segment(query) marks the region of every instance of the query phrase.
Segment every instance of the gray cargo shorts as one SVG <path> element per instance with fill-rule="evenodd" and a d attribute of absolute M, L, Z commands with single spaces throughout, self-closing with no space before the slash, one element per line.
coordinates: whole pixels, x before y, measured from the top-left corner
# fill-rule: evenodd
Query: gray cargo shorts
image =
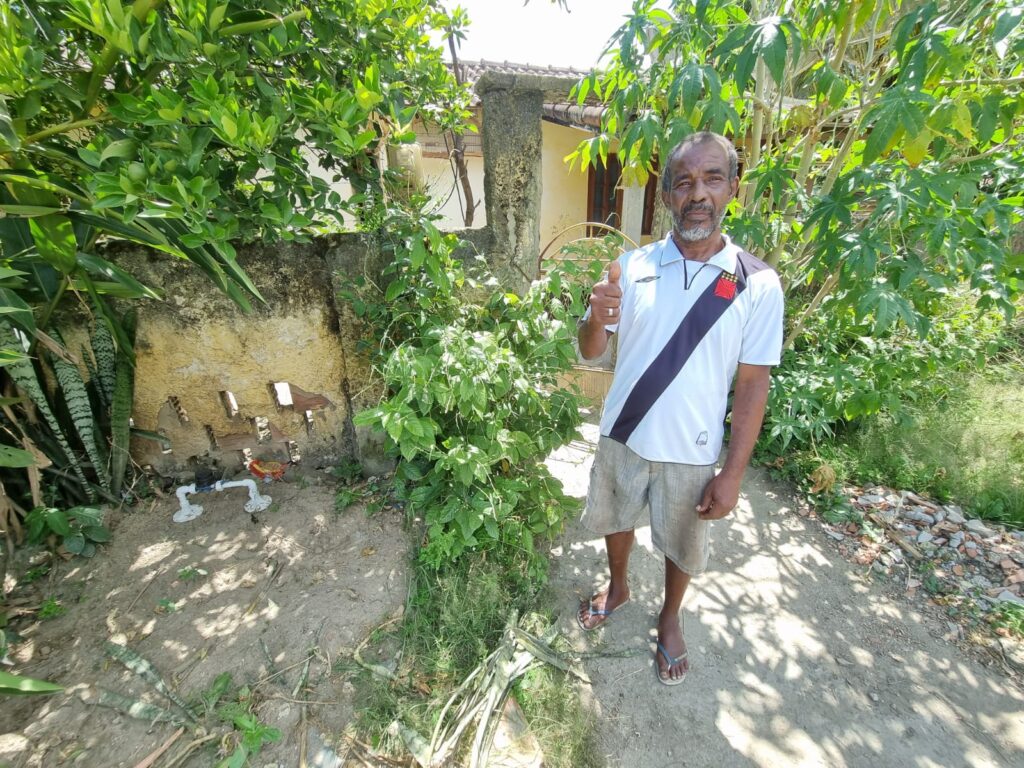
<path fill-rule="evenodd" d="M 583 526 L 596 534 L 605 535 L 635 529 L 643 513 L 649 510 L 653 544 L 682 570 L 691 575 L 698 575 L 706 569 L 709 555 L 711 521 L 699 518 L 696 508 L 707 484 L 715 475 L 715 464 L 705 466 L 649 461 L 639 456 L 625 445 L 601 435 L 592 468 L 586 505 L 582 518 Z"/>

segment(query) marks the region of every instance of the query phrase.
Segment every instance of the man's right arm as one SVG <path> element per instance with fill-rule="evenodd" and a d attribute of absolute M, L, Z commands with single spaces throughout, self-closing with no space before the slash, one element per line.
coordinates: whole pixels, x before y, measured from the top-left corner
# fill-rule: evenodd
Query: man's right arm
<path fill-rule="evenodd" d="M 611 333 L 607 331 L 605 325 L 597 321 L 592 308 L 591 315 L 580 325 L 578 336 L 579 349 L 582 357 L 587 360 L 595 359 L 603 355 L 606 350 Z"/>
<path fill-rule="evenodd" d="M 584 359 L 593 359 L 601 356 L 606 350 L 610 333 L 607 327 L 619 323 L 622 292 L 620 285 L 622 267 L 618 261 L 613 261 L 609 266 L 606 277 L 593 287 L 589 302 L 590 310 L 578 332 L 579 352 Z"/>

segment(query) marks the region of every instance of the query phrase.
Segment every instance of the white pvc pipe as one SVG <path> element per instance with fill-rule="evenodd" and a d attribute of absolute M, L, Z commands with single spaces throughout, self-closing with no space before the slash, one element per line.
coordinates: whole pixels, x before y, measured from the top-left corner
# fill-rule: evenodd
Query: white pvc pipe
<path fill-rule="evenodd" d="M 245 487 L 248 491 L 249 499 L 244 506 L 245 511 L 251 514 L 266 510 L 272 504 L 272 497 L 260 494 L 254 480 L 250 479 L 229 481 L 217 481 L 211 488 L 203 489 L 219 492 L 230 488 Z M 173 522 L 188 522 L 197 518 L 203 514 L 203 507 L 189 502 L 188 496 L 203 491 L 198 491 L 193 483 L 185 486 L 180 487 L 175 491 L 181 508 L 173 515 Z"/>

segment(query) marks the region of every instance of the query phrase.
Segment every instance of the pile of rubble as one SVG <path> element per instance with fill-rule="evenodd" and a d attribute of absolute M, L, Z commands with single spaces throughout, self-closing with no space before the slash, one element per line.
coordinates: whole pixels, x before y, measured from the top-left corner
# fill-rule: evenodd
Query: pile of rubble
<path fill-rule="evenodd" d="M 905 573 L 907 594 L 912 597 L 921 587 L 938 603 L 949 606 L 951 615 L 976 608 L 985 613 L 1001 603 L 1014 603 L 1024 607 L 1024 533 L 977 519 L 967 519 L 959 507 L 930 501 L 910 492 L 877 487 L 867 489 L 845 488 L 850 510 L 825 516 L 834 520 L 846 519 L 835 523 L 822 522 L 826 534 L 837 541 L 844 556 L 881 574 L 892 575 L 898 570 Z"/>

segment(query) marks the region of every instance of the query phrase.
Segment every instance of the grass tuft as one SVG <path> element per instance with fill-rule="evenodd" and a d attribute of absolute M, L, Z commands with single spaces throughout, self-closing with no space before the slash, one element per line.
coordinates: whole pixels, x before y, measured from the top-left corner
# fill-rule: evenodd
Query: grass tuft
<path fill-rule="evenodd" d="M 539 612 L 542 621 L 550 622 L 541 605 L 551 604 L 541 583 L 529 575 L 530 558 L 520 550 L 507 548 L 478 555 L 467 555 L 449 567 L 436 571 L 426 565 L 413 565 L 414 584 L 402 625 L 374 639 L 373 648 L 388 648 L 387 656 L 399 659 L 398 677 L 409 680 L 411 685 L 393 684 L 365 672 L 357 678 L 358 696 L 361 705 L 357 727 L 378 749 L 403 751 L 386 729 L 396 717 L 429 739 L 442 707 L 456 688 L 499 644 L 510 616 Z M 544 666 L 527 674 L 514 692 L 544 752 L 546 766 L 601 766 L 592 725 L 573 684 L 561 671 Z"/>

